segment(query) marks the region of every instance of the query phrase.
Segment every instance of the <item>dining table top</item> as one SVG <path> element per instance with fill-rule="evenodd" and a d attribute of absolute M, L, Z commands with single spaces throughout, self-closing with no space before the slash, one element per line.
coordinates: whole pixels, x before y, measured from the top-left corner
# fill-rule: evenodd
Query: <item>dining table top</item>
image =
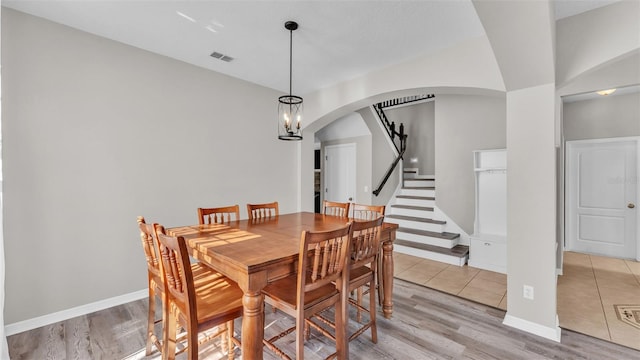
<path fill-rule="evenodd" d="M 302 231 L 319 231 L 334 230 L 344 225 L 353 219 L 308 212 L 299 212 L 262 219 L 232 221 L 222 224 L 190 225 L 166 229 L 171 235 L 184 237 L 195 252 L 212 254 L 241 271 L 248 273 L 257 272 L 275 262 L 280 262 L 286 258 L 290 258 L 292 262 L 297 259 Z M 383 223 L 383 230 L 397 228 L 397 224 Z"/>

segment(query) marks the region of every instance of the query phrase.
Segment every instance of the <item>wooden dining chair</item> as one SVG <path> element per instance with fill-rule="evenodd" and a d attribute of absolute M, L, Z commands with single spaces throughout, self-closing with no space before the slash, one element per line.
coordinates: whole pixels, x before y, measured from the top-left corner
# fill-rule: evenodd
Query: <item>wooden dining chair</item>
<path fill-rule="evenodd" d="M 385 215 L 385 205 L 371 205 L 357 204 L 353 203 L 353 213 L 352 218 L 359 220 L 373 220 L 381 216 Z M 377 281 L 376 286 L 378 293 L 378 298 L 379 304 L 382 304 L 383 296 L 382 277 L 382 273 L 380 270 L 377 274 Z M 382 269 L 382 256 L 378 256 L 378 270 Z"/>
<path fill-rule="evenodd" d="M 161 300 L 162 309 L 166 303 L 164 288 L 164 283 L 160 267 L 161 263 L 159 255 L 159 246 L 154 235 L 155 229 L 155 224 L 147 224 L 143 216 L 138 216 L 137 221 L 143 248 L 147 263 L 148 277 L 148 318 L 146 340 L 146 351 L 145 353 L 148 357 L 152 352 L 154 344 L 158 351 L 162 352 L 162 345 L 160 339 L 155 332 L 155 325 L 162 320 L 164 330 L 164 310 L 161 315 L 160 319 L 156 321 L 156 299 L 158 296 Z"/>
<path fill-rule="evenodd" d="M 368 329 L 371 329 L 371 339 L 373 343 L 377 343 L 376 304 L 374 292 L 369 291 L 369 309 L 365 308 L 362 304 L 363 295 L 365 287 L 371 288 L 375 283 L 377 268 L 377 257 L 379 252 L 381 231 L 383 219 L 381 216 L 374 220 L 352 222 L 352 236 L 348 266 L 350 267 L 349 276 L 349 293 L 356 291 L 357 294 L 355 299 L 349 299 L 349 303 L 356 308 L 356 321 L 361 324 L 361 313 L 365 312 L 369 314 L 369 318 L 367 322 L 360 325 L 356 331 L 349 336 L 349 342 L 363 333 Z M 334 322 L 323 314 L 317 314 L 314 318 L 331 327 L 335 330 L 337 322 Z M 315 322 L 309 320 L 308 324 L 322 332 L 322 328 Z M 343 321 L 347 322 L 348 318 Z M 329 334 L 329 338 L 333 335 Z"/>
<path fill-rule="evenodd" d="M 278 202 L 276 202 L 260 204 L 247 204 L 247 208 L 248 216 L 249 220 L 271 218 L 279 216 L 279 211 Z"/>
<path fill-rule="evenodd" d="M 352 207 L 353 211 L 352 218 L 359 220 L 373 220 L 385 215 L 385 205 L 366 205 L 353 203 Z"/>
<path fill-rule="evenodd" d="M 227 223 L 233 221 L 238 221 L 240 217 L 239 205 L 235 205 L 231 206 L 211 208 L 197 208 L 198 214 L 199 224 L 212 224 Z"/>
<path fill-rule="evenodd" d="M 335 202 L 324 200 L 323 203 L 323 208 L 322 213 L 326 215 L 337 216 L 347 218 L 349 217 L 349 211 L 350 203 Z"/>
<path fill-rule="evenodd" d="M 230 360 L 234 358 L 234 343 L 240 345 L 239 341 L 233 336 L 234 330 L 234 319 L 241 317 L 243 312 L 242 298 L 243 293 L 236 283 L 218 272 L 198 262 L 191 264 L 187 247 L 183 237 L 168 236 L 161 225 L 156 225 L 155 234 L 159 242 L 163 276 L 167 301 L 166 314 L 167 319 L 164 334 L 165 342 L 164 346 L 165 358 L 171 360 L 175 359 L 178 340 L 177 334 L 179 328 L 185 329 L 186 333 L 187 347 L 180 349 L 179 353 L 187 349 L 188 354 L 187 358 L 191 360 L 197 359 L 199 344 L 219 336 L 226 334 L 228 356 Z M 216 331 L 199 341 L 197 336 L 202 332 L 218 327 Z"/>
<path fill-rule="evenodd" d="M 338 229 L 319 232 L 303 231 L 301 238 L 297 274 L 292 275 L 275 281 L 267 285 L 263 290 L 266 302 L 295 318 L 295 325 L 277 335 L 263 341 L 264 345 L 283 359 L 290 358 L 285 352 L 276 346 L 275 342 L 291 332 L 296 331 L 296 359 L 304 359 L 305 322 L 314 315 L 333 306 L 335 310 L 337 324 L 342 325 L 343 314 L 341 309 L 343 274 L 346 264 L 349 246 L 351 230 L 351 222 Z"/>

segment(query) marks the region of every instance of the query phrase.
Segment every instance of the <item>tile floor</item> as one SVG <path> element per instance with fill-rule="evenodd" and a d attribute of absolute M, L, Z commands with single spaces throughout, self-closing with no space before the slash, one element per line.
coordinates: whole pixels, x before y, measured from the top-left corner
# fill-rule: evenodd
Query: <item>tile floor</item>
<path fill-rule="evenodd" d="M 564 259 L 563 275 L 558 278 L 558 314 L 561 327 L 573 330 L 640 350 L 640 263 L 636 261 L 623 260 L 571 252 L 565 252 Z M 635 320 L 637 327 L 623 322 L 619 318 L 613 305 L 635 305 Z"/>
<path fill-rule="evenodd" d="M 620 321 L 613 305 L 638 305 L 633 315 L 640 324 L 640 263 L 636 262 L 577 253 L 565 252 L 563 275 L 558 278 L 558 315 L 561 327 L 630 347 L 640 349 L 640 325 L 636 327 Z M 507 282 L 505 274 L 474 268 L 467 265 L 460 267 L 402 254 L 394 253 L 394 267 L 395 277 L 505 310 L 507 306 Z"/>

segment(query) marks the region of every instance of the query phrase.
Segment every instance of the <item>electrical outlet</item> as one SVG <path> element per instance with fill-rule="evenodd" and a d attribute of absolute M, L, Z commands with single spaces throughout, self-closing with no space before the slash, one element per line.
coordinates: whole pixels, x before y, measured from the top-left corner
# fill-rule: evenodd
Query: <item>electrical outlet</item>
<path fill-rule="evenodd" d="M 523 285 L 523 296 L 525 299 L 534 300 L 534 290 L 533 286 L 527 285 Z"/>

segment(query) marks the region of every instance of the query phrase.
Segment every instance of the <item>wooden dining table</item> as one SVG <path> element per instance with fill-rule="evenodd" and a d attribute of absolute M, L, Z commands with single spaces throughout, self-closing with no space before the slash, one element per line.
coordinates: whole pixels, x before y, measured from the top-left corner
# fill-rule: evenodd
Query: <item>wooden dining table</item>
<path fill-rule="evenodd" d="M 263 359 L 264 315 L 264 297 L 261 291 L 269 282 L 296 272 L 301 234 L 303 230 L 317 231 L 332 230 L 345 225 L 351 219 L 308 212 L 299 212 L 258 220 L 243 220 L 220 224 L 193 225 L 170 228 L 166 231 L 171 235 L 184 237 L 194 258 L 222 273 L 238 283 L 243 292 L 242 345 L 242 355 L 244 359 Z M 382 248 L 382 285 L 383 292 L 382 310 L 385 317 L 390 318 L 393 311 L 392 293 L 393 287 L 393 244 L 398 225 L 384 222 L 381 236 Z M 344 359 L 348 359 L 348 342 L 346 337 L 339 342 L 344 349 L 337 349 Z"/>

